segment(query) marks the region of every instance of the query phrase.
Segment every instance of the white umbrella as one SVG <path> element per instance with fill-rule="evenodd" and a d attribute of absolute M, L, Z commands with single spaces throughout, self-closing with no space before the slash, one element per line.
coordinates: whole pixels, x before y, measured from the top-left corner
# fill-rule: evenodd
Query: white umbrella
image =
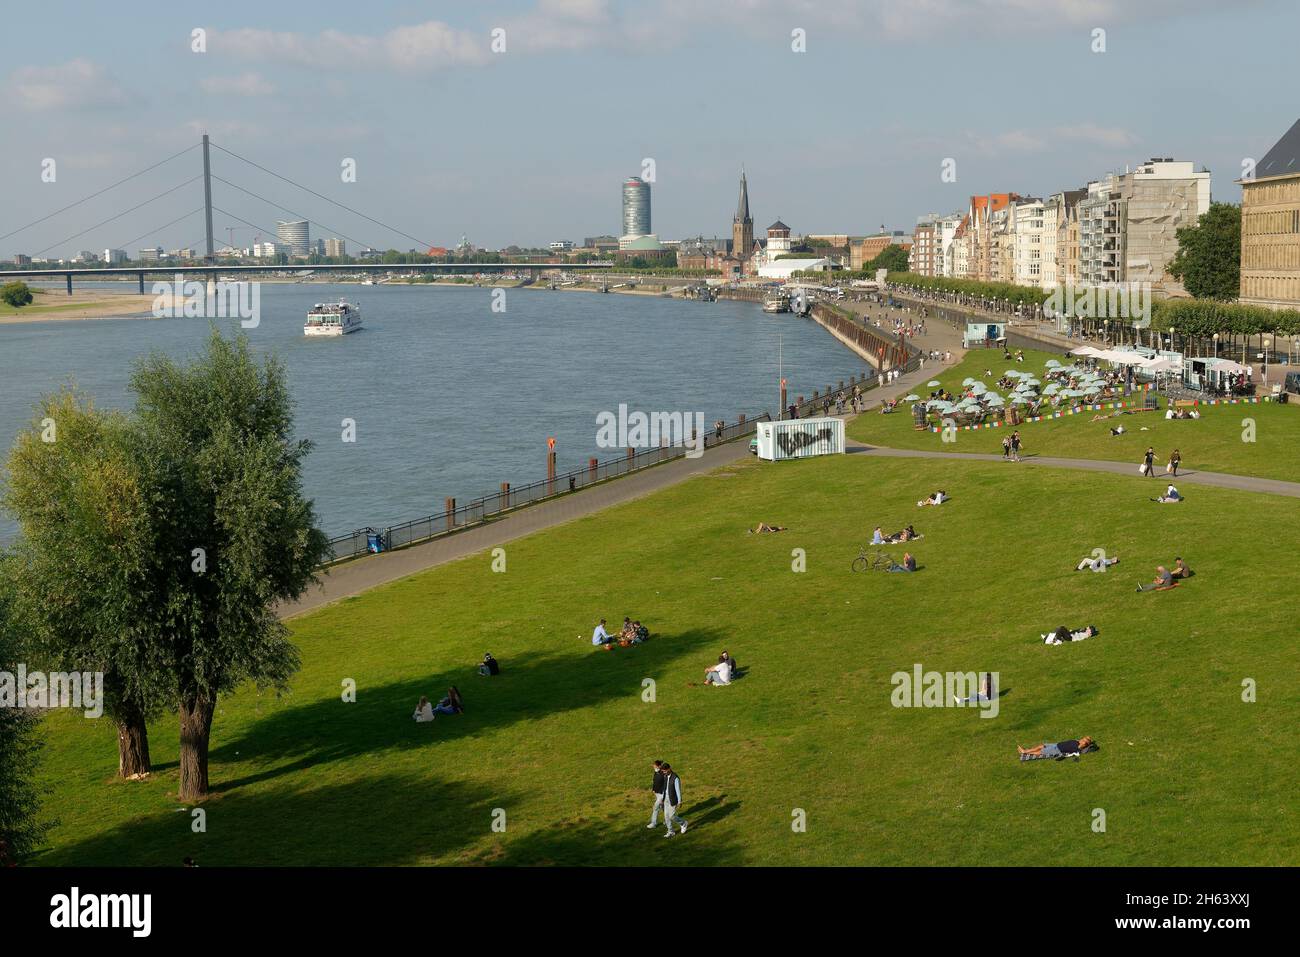
<path fill-rule="evenodd" d="M 927 387 L 936 387 L 941 385 L 940 380 L 932 380 L 927 383 Z"/>
<path fill-rule="evenodd" d="M 973 392 L 978 395 L 988 391 L 988 387 L 982 382 L 977 382 L 970 387 Z"/>
<path fill-rule="evenodd" d="M 1024 396 L 1020 395 L 1016 395 L 1010 400 L 1014 404 L 1029 404 L 1029 400 L 1027 400 Z"/>
<path fill-rule="evenodd" d="M 1050 359 L 1044 364 L 1048 367 L 1058 367 L 1062 365 L 1061 361 L 1054 359 Z"/>
<path fill-rule="evenodd" d="M 1061 386 L 1057 383 L 1053 382 L 1050 383 L 1042 390 L 1044 394 L 1052 394 L 1061 390 Z"/>
<path fill-rule="evenodd" d="M 969 377 L 963 380 L 962 385 L 967 386 L 974 384 L 977 380 L 973 378 Z"/>
<path fill-rule="evenodd" d="M 1084 356 L 1095 357 L 1102 351 L 1088 345 L 1085 345 L 1071 350 L 1071 355 L 1080 355 Z"/>
<path fill-rule="evenodd" d="M 1005 404 L 1001 396 L 995 394 L 991 394 L 986 397 L 986 401 L 989 406 L 1000 406 Z"/>
<path fill-rule="evenodd" d="M 919 400 L 919 396 L 915 394 L 909 394 L 904 397 L 904 401 L 915 401 Z"/>

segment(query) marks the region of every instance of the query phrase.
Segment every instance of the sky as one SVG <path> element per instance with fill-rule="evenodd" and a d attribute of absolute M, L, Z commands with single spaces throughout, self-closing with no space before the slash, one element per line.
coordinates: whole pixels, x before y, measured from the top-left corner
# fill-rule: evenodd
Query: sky
<path fill-rule="evenodd" d="M 0 255 L 71 256 L 81 249 L 202 246 L 201 154 L 197 148 L 67 211 L 59 210 L 198 143 L 205 130 L 217 145 L 349 208 L 344 209 L 213 148 L 215 241 L 246 246 L 282 219 L 311 219 L 313 236 L 401 250 L 428 245 L 530 246 L 620 232 L 621 182 L 653 165 L 653 229 L 662 239 L 729 234 L 743 165 L 757 232 L 779 217 L 797 233 L 860 233 L 913 228 L 918 215 L 964 209 L 971 194 L 1010 191 L 1043 197 L 1160 155 L 1211 169 L 1213 199 L 1239 203 L 1242 163 L 1260 158 L 1300 115 L 1292 72 L 1300 6 L 1289 1 L 1128 0 L 524 0 L 496 3 L 227 2 L 193 7 L 144 0 L 128 4 L 70 3 L 22 4 L 6 11 L 7 54 L 0 68 Z M 949 158 L 957 175 L 946 183 L 941 174 Z"/>

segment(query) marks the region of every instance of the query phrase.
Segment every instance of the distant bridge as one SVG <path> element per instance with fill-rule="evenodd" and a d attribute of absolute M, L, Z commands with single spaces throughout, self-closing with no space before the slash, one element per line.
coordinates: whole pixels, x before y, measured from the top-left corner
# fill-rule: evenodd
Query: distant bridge
<path fill-rule="evenodd" d="M 424 272 L 456 274 L 494 272 L 537 272 L 549 270 L 594 272 L 611 270 L 614 264 L 609 262 L 552 264 L 544 263 L 463 263 L 421 263 L 289 265 L 209 265 L 183 266 L 171 265 L 80 268 L 59 267 L 51 268 L 0 270 L 0 281 L 16 278 L 65 278 L 68 295 L 73 291 L 73 276 L 86 280 L 115 276 L 138 277 L 140 293 L 145 293 L 145 276 L 163 276 L 171 278 L 178 274 L 191 278 L 202 277 L 218 278 L 225 275 L 242 274 L 278 274 Z"/>

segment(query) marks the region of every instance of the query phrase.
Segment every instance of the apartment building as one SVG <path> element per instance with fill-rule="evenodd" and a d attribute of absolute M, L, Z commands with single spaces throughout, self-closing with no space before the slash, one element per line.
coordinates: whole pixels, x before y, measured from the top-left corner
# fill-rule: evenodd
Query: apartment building
<path fill-rule="evenodd" d="M 1241 259 L 1240 302 L 1274 308 L 1300 308 L 1300 119 L 1283 136 L 1256 165 L 1253 178 L 1238 181 L 1242 188 Z"/>

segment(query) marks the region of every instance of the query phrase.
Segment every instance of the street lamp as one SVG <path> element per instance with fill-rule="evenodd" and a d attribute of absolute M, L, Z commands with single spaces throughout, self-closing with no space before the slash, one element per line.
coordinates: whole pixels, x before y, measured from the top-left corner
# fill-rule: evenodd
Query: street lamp
<path fill-rule="evenodd" d="M 1169 331 L 1170 333 L 1170 351 L 1176 351 L 1176 329 L 1171 326 Z"/>
<path fill-rule="evenodd" d="M 1214 355 L 1217 360 L 1217 349 L 1218 341 L 1220 337 L 1216 331 L 1212 337 L 1214 344 Z"/>

